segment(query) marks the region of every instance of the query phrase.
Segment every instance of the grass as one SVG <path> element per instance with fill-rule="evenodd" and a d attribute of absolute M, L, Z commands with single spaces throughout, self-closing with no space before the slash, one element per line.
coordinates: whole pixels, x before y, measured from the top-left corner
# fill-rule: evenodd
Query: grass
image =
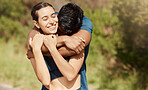
<path fill-rule="evenodd" d="M 24 48 L 20 46 L 16 43 L 14 41 L 10 41 L 7 43 L 5 43 L 1 41 L 0 48 L 0 81 L 1 83 L 5 83 L 13 85 L 15 87 L 19 87 L 23 90 L 23 89 L 28 90 L 40 90 L 41 86 L 40 82 L 37 79 L 34 72 L 30 62 L 26 57 L 25 52 L 26 54 L 26 52 L 25 48 Z"/>

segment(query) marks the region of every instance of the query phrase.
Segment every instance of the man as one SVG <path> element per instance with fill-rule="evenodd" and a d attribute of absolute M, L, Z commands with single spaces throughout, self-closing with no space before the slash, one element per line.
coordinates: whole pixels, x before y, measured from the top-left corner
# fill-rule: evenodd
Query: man
<path fill-rule="evenodd" d="M 82 26 L 79 31 L 75 34 L 71 36 L 65 36 L 67 35 L 59 36 L 58 39 L 58 45 L 56 46 L 61 46 L 61 45 L 63 46 L 58 49 L 58 50 L 61 54 L 61 55 L 65 56 L 65 57 L 74 55 L 81 52 L 82 49 L 83 51 L 84 45 L 84 39 L 85 41 L 85 46 L 86 44 L 85 53 L 85 59 L 83 60 L 86 60 L 87 54 L 88 54 L 89 44 L 91 38 L 92 28 L 92 24 L 90 20 L 86 17 L 83 17 L 83 21 Z M 86 66 L 85 61 L 84 62 L 81 69 L 81 88 L 82 90 L 86 90 L 88 89 L 87 85 L 86 76 Z M 30 31 L 28 38 L 32 37 L 33 39 L 34 35 L 36 35 L 38 33 L 42 33 L 41 31 L 36 29 L 35 27 L 32 31 Z M 45 53 L 47 53 L 47 49 L 44 47 L 42 47 L 42 51 Z M 63 29 L 61 28 L 63 28 L 62 24 L 60 28 L 59 28 L 61 31 L 61 33 Z M 29 53 L 31 49 L 29 47 L 28 49 L 28 53 Z M 61 19 L 60 23 L 62 21 Z M 60 18 L 60 13 L 59 16 Z M 62 15 L 61 16 L 62 18 Z"/>

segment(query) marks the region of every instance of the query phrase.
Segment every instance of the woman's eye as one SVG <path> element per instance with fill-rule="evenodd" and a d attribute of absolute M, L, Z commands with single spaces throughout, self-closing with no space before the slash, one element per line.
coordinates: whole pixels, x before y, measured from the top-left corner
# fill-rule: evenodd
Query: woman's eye
<path fill-rule="evenodd" d="M 55 18 L 56 16 L 57 15 L 52 15 L 52 18 Z"/>
<path fill-rule="evenodd" d="M 43 21 L 46 21 L 47 19 L 48 18 L 44 18 Z"/>
<path fill-rule="evenodd" d="M 49 20 L 48 19 L 48 17 L 41 18 L 43 19 L 43 21 Z"/>

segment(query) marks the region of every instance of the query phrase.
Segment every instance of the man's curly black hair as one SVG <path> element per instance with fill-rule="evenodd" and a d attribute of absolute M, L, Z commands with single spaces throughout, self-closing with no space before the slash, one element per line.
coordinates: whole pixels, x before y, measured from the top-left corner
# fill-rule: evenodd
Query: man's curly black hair
<path fill-rule="evenodd" d="M 61 34 L 67 35 L 71 35 L 77 32 L 78 32 L 78 31 L 82 25 L 83 14 L 83 10 L 77 5 L 73 3 L 69 3 L 65 5 L 60 9 L 58 16 L 59 27 Z"/>

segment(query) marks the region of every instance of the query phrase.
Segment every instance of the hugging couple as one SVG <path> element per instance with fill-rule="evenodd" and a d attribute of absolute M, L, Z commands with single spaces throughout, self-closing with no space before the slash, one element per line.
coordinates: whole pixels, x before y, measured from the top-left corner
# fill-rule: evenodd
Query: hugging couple
<path fill-rule="evenodd" d="M 41 2 L 37 4 L 32 8 L 31 14 L 33 21 L 34 27 L 29 33 L 27 43 L 28 50 L 27 51 L 27 56 L 31 63 L 38 79 L 42 84 L 42 90 L 88 90 L 88 88 L 86 76 L 86 63 L 85 63 L 88 53 L 90 40 L 91 40 L 92 31 L 93 27 L 92 23 L 88 18 L 83 15 L 83 10 L 77 5 L 73 3 L 69 3 L 65 5 L 61 8 L 59 12 L 55 12 L 55 11 L 54 7 L 50 4 L 46 2 Z"/>

